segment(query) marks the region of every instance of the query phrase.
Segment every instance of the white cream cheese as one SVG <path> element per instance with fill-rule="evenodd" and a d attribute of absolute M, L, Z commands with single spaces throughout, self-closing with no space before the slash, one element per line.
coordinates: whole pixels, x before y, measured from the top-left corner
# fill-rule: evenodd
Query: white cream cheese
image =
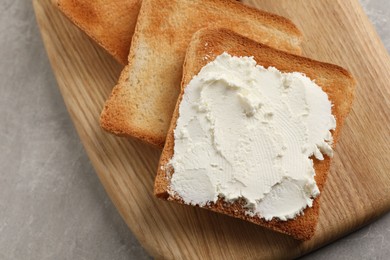
<path fill-rule="evenodd" d="M 293 218 L 302 212 L 307 206 L 311 207 L 313 199 L 320 194 L 314 178 L 315 173 L 311 156 L 323 161 L 323 154 L 332 156 L 332 136 L 330 131 L 336 127 L 336 121 L 331 112 L 331 104 L 325 92 L 309 78 L 298 72 L 284 73 L 272 67 L 267 69 L 258 65 L 252 57 L 233 57 L 224 52 L 212 62 L 207 64 L 185 89 L 174 134 L 174 154 L 169 164 L 174 170 L 170 183 L 169 194 L 180 196 L 186 204 L 203 206 L 211 202 L 216 202 L 219 197 L 230 203 L 240 198 L 246 201 L 247 214 L 252 216 L 257 215 L 267 220 L 274 218 L 285 220 Z"/>

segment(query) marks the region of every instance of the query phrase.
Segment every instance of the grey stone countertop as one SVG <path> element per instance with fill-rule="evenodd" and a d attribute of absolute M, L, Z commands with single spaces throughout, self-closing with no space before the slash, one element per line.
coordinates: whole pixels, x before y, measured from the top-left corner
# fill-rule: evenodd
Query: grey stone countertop
<path fill-rule="evenodd" d="M 48 60 L 35 19 L 31 1 L 27 0 L 2 0 L 0 6 L 0 183 L 0 259 L 150 259 L 119 215 L 100 183 L 87 157 L 65 107 Z M 390 259 L 390 213 L 368 226 L 303 258 L 305 259 Z M 387 49 L 390 50 L 390 0 L 361 0 L 365 10 L 376 27 Z"/>

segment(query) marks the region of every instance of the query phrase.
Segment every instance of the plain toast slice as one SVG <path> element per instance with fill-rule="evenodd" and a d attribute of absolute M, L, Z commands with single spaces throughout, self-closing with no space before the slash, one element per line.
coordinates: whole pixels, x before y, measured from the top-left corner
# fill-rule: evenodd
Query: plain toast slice
<path fill-rule="evenodd" d="M 333 105 L 332 112 L 336 119 L 337 126 L 333 134 L 334 141 L 333 149 L 338 139 L 345 119 L 351 108 L 354 95 L 355 81 L 349 72 L 338 66 L 317 61 L 283 52 L 258 43 L 225 29 L 202 29 L 194 35 L 193 39 L 188 48 L 183 70 L 182 88 L 175 109 L 164 149 L 160 159 L 154 190 L 156 196 L 168 200 L 183 203 L 182 199 L 168 195 L 171 173 L 167 174 L 166 167 L 174 153 L 174 131 L 179 114 L 179 107 L 185 88 L 194 76 L 198 74 L 202 67 L 224 52 L 234 56 L 253 56 L 257 63 L 266 68 L 272 66 L 283 72 L 301 72 L 316 82 L 327 94 Z M 246 214 L 240 202 L 229 204 L 220 199 L 216 203 L 203 207 L 210 210 L 242 219 L 279 232 L 287 234 L 299 240 L 308 240 L 313 236 L 318 219 L 319 209 L 319 196 L 314 201 L 312 208 L 306 208 L 303 215 L 297 217 L 293 220 L 285 221 L 272 220 L 268 221 L 258 217 L 251 217 Z M 314 166 L 316 173 L 315 179 L 321 192 L 326 180 L 330 165 L 330 158 L 326 156 L 323 161 L 314 159 Z"/>
<path fill-rule="evenodd" d="M 102 113 L 100 122 L 103 129 L 118 135 L 138 138 L 157 147 L 163 147 L 173 112 L 180 89 L 180 84 L 185 53 L 192 36 L 199 29 L 210 26 L 224 27 L 243 34 L 248 37 L 276 48 L 293 53 L 300 53 L 301 33 L 290 20 L 282 17 L 249 7 L 232 0 L 143 0 L 131 46 L 129 57 L 129 65 L 125 67 L 117 85 L 106 103 Z"/>
<path fill-rule="evenodd" d="M 130 47 L 131 41 L 135 28 L 139 11 L 141 4 L 141 0 L 96 0 L 92 1 L 78 0 L 54 0 L 59 9 L 76 25 L 106 50 L 118 61 L 124 65 L 126 65 Z"/>

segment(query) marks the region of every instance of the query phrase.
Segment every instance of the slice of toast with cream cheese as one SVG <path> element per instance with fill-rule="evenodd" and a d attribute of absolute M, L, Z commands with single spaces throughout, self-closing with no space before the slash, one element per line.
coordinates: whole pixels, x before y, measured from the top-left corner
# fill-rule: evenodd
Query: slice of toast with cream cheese
<path fill-rule="evenodd" d="M 355 81 L 349 72 L 338 66 L 317 61 L 280 51 L 256 42 L 227 29 L 202 29 L 195 34 L 188 48 L 184 64 L 182 86 L 161 158 L 155 183 L 155 195 L 164 199 L 197 206 L 245 220 L 276 231 L 287 234 L 299 240 L 308 240 L 314 235 L 319 213 L 319 194 L 323 189 L 329 169 L 332 155 L 345 119 L 351 108 L 354 93 Z"/>

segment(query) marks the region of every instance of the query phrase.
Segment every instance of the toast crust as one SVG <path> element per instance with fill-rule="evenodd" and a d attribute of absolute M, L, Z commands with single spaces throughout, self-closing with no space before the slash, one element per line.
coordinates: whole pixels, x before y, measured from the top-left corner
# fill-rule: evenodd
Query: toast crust
<path fill-rule="evenodd" d="M 272 66 L 283 72 L 302 72 L 315 81 L 328 95 L 333 105 L 332 112 L 336 118 L 337 126 L 333 134 L 334 141 L 333 149 L 339 138 L 344 121 L 351 109 L 354 96 L 354 91 L 356 82 L 350 73 L 341 67 L 286 53 L 255 42 L 226 29 L 202 29 L 195 34 L 189 46 L 184 65 L 184 71 L 180 95 L 174 113 L 163 152 L 160 159 L 158 171 L 155 181 L 154 192 L 157 197 L 168 200 L 183 203 L 180 198 L 168 196 L 169 179 L 166 173 L 166 166 L 174 154 L 174 131 L 179 113 L 179 107 L 185 88 L 193 77 L 198 74 L 202 67 L 224 52 L 234 56 L 253 56 L 259 65 L 266 67 Z M 246 215 L 241 202 L 236 202 L 227 206 L 226 202 L 220 199 L 216 203 L 203 207 L 210 210 L 242 219 L 279 232 L 287 234 L 299 240 L 308 240 L 314 235 L 319 213 L 319 196 L 314 201 L 312 208 L 305 208 L 304 214 L 293 220 L 285 221 L 272 220 L 266 221 L 258 217 L 250 217 Z M 314 166 L 316 174 L 315 179 L 320 191 L 323 191 L 330 165 L 330 158 L 326 156 L 323 161 L 314 159 Z"/>
<path fill-rule="evenodd" d="M 186 50 L 193 34 L 198 30 L 208 26 L 217 27 L 222 26 L 238 32 L 242 31 L 246 36 L 278 48 L 295 53 L 301 53 L 299 45 L 302 39 L 302 35 L 292 22 L 285 18 L 249 7 L 232 0 L 143 0 L 129 56 L 129 64 L 122 73 L 118 83 L 106 103 L 101 115 L 101 127 L 109 132 L 123 136 L 134 137 L 158 147 L 163 147 L 175 105 L 179 94 L 182 71 Z"/>

